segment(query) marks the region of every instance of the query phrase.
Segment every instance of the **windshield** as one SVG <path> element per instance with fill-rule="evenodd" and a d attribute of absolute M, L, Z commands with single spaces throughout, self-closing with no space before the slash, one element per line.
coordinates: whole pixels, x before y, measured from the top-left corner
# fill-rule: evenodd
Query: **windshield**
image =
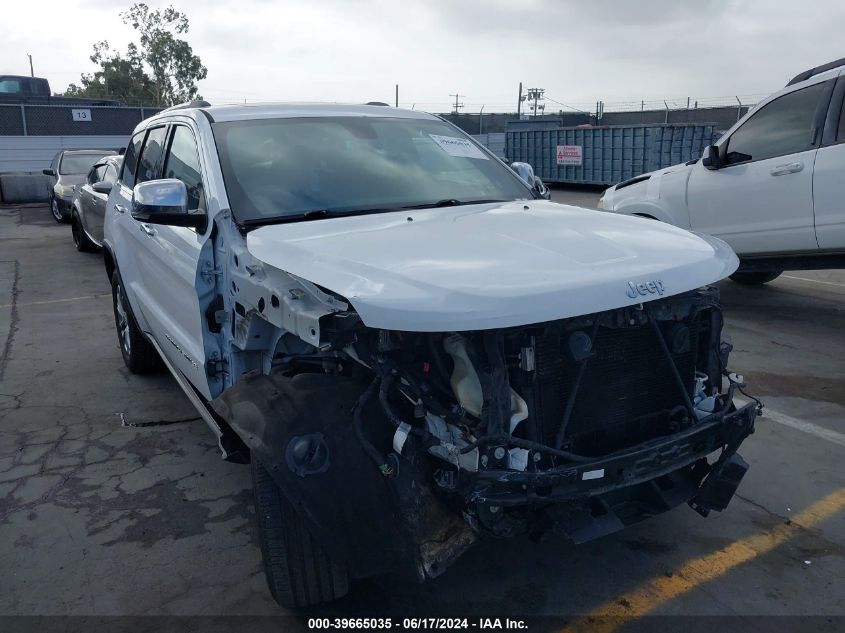
<path fill-rule="evenodd" d="M 69 155 L 67 154 L 62 157 L 59 169 L 59 173 L 63 175 L 80 175 L 87 174 L 90 169 L 95 163 L 105 156 L 111 154 L 81 154 Z"/>
<path fill-rule="evenodd" d="M 436 120 L 370 117 L 323 117 L 319 118 L 289 118 L 215 123 L 214 132 L 229 200 L 236 218 L 244 224 L 295 218 L 310 213 L 325 215 L 471 203 L 481 201 L 502 201 L 532 198 L 531 191 L 506 167 L 490 156 L 455 128 Z"/>

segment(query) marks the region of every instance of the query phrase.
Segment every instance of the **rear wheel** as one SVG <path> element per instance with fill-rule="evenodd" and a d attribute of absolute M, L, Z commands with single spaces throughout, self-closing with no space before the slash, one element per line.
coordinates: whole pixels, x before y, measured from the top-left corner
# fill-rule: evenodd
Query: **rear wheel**
<path fill-rule="evenodd" d="M 253 455 L 252 460 L 252 472 L 259 537 L 268 587 L 277 603 L 285 608 L 300 608 L 337 599 L 345 595 L 349 588 L 348 573 L 344 568 L 334 563 L 306 527 L 302 518 L 296 509 L 288 500 L 267 471 Z"/>
<path fill-rule="evenodd" d="M 50 201 L 50 205 L 51 213 L 57 223 L 65 223 L 66 220 L 62 213 L 58 202 L 55 196 L 51 195 Z"/>
<path fill-rule="evenodd" d="M 87 235 L 82 227 L 80 218 L 77 213 L 73 212 L 71 219 L 71 227 L 73 242 L 78 252 L 92 252 L 96 250 L 96 246 Z"/>
<path fill-rule="evenodd" d="M 737 272 L 730 276 L 730 279 L 740 284 L 747 285 L 761 285 L 772 281 L 781 275 L 783 271 L 773 271 L 769 272 Z"/>
<path fill-rule="evenodd" d="M 139 374 L 149 373 L 159 368 L 161 361 L 155 349 L 142 333 L 135 322 L 119 275 L 116 270 L 112 275 L 112 284 L 113 306 L 118 339 L 125 365 L 132 373 Z"/>

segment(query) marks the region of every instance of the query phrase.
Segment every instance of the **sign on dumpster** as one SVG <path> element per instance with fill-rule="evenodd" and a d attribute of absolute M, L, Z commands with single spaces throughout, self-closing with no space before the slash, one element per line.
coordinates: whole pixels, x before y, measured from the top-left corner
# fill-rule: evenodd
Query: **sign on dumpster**
<path fill-rule="evenodd" d="M 582 166 L 582 146 L 570 145 L 558 145 L 556 149 L 556 161 L 558 166 Z"/>

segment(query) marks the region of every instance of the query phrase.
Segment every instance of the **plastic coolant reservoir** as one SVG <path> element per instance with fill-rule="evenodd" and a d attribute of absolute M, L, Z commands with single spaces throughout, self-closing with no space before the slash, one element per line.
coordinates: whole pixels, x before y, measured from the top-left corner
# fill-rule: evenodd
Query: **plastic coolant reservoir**
<path fill-rule="evenodd" d="M 469 413 L 480 418 L 483 404 L 483 396 L 479 378 L 466 350 L 466 339 L 457 333 L 447 337 L 444 341 L 444 349 L 452 358 L 454 362 L 454 367 L 451 379 L 451 386 L 459 404 Z M 513 432 L 517 425 L 528 417 L 528 410 L 527 403 L 511 388 L 511 415 L 509 432 Z"/>

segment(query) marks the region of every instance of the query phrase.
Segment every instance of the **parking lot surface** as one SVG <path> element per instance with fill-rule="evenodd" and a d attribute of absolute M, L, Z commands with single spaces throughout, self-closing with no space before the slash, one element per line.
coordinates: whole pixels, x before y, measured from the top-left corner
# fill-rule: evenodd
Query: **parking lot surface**
<path fill-rule="evenodd" d="M 266 590 L 254 528 L 249 469 L 221 461 L 214 439 L 168 374 L 138 378 L 124 368 L 114 331 L 110 292 L 100 255 L 75 252 L 67 225 L 56 225 L 45 207 L 0 207 L 0 570 L 0 615 L 272 615 L 281 613 Z M 383 579 L 356 583 L 347 599 L 310 613 L 377 615 L 389 612 L 418 617 L 438 614 L 491 616 L 548 614 L 570 619 L 605 614 L 620 616 L 610 627 L 645 614 L 740 615 L 747 631 L 767 628 L 757 615 L 845 615 L 845 271 L 787 273 L 770 285 L 752 288 L 721 283 L 727 330 L 734 342 L 733 369 L 746 376 L 750 392 L 765 401 L 766 413 L 740 451 L 752 467 L 727 511 L 704 519 L 685 506 L 624 531 L 579 547 L 553 539 L 537 544 L 525 539 L 486 542 L 472 550 L 443 576 L 425 585 Z M 599 191 L 554 189 L 553 199 L 594 206 Z"/>

